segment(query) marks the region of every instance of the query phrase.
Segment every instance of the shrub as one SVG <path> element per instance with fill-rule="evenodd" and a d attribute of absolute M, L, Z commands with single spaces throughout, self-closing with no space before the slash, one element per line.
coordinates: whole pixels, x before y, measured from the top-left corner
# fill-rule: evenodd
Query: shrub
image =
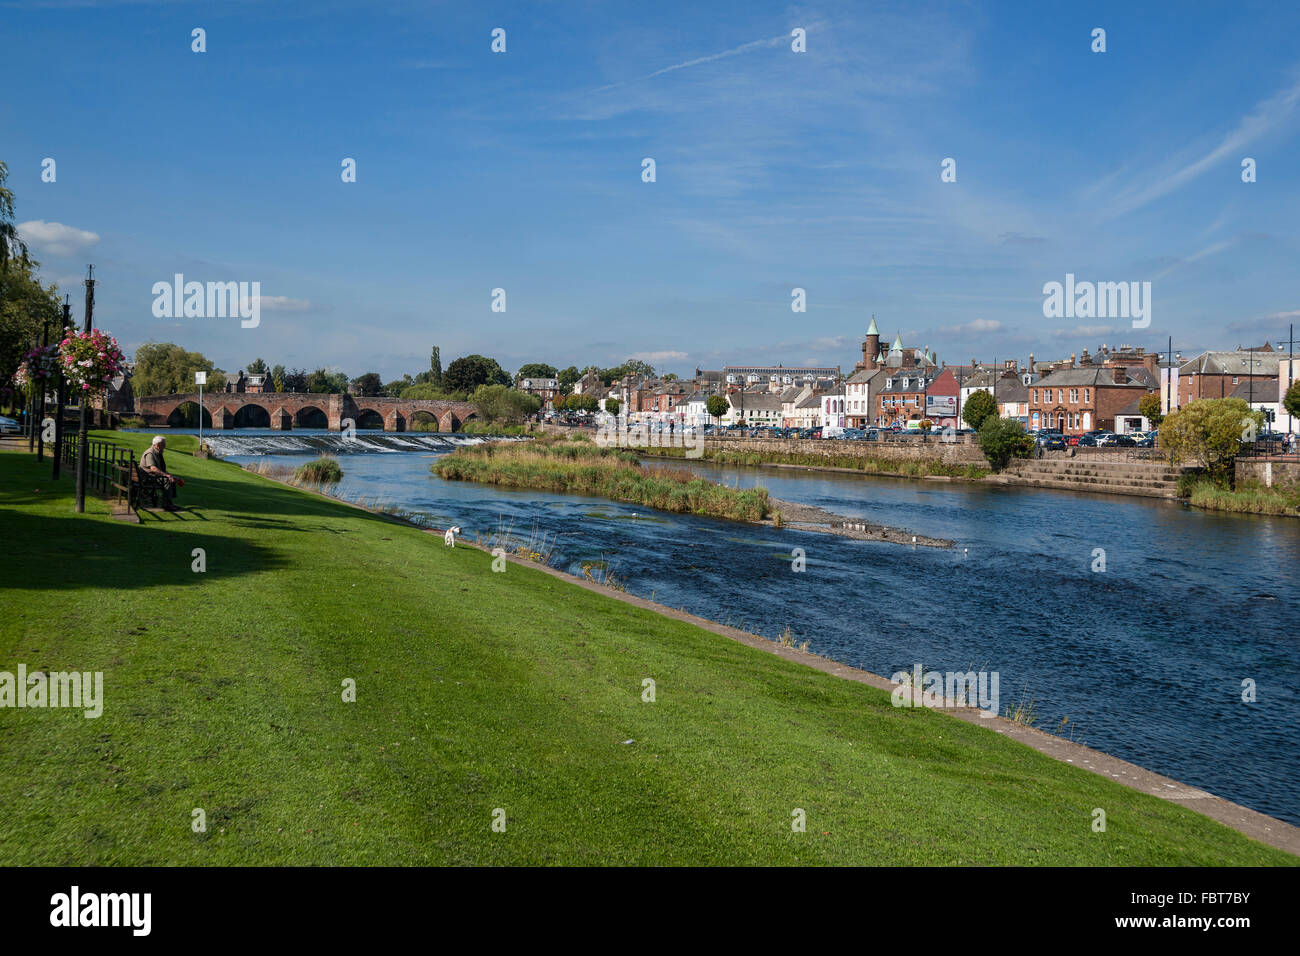
<path fill-rule="evenodd" d="M 993 396 L 983 390 L 972 393 L 962 410 L 962 419 L 971 427 L 978 431 L 987 420 L 997 416 L 997 406 Z"/>
<path fill-rule="evenodd" d="M 1196 400 L 1166 417 L 1160 427 L 1159 446 L 1170 454 L 1175 462 L 1189 461 L 1206 472 L 1212 480 L 1225 487 L 1230 484 L 1234 459 L 1239 452 L 1243 441 L 1252 440 L 1254 432 L 1264 426 L 1263 413 L 1250 407 L 1245 400 L 1234 398 Z"/>
<path fill-rule="evenodd" d="M 979 430 L 978 439 L 981 449 L 995 471 L 1002 471 L 1012 458 L 1023 458 L 1028 456 L 1033 446 L 1033 439 L 1026 434 L 1020 421 L 993 416 L 985 419 Z"/>
<path fill-rule="evenodd" d="M 293 474 L 297 481 L 308 484 L 333 484 L 342 480 L 343 473 L 338 461 L 329 457 L 322 457 L 298 467 Z"/>

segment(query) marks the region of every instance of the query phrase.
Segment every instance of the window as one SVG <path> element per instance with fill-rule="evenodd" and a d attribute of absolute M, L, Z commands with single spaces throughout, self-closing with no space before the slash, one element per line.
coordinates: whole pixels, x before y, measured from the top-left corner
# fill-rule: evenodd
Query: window
<path fill-rule="evenodd" d="M 1039 400 L 1039 393 L 1038 389 L 1033 389 L 1033 402 L 1036 404 Z"/>
<path fill-rule="evenodd" d="M 1078 400 L 1078 389 L 1076 388 L 1070 390 L 1070 404 L 1077 404 Z M 1073 421 L 1071 419 L 1071 426 L 1073 425 Z"/>
<path fill-rule="evenodd" d="M 1090 388 L 1084 388 L 1084 400 L 1085 404 L 1090 404 L 1091 401 Z"/>
<path fill-rule="evenodd" d="M 1239 378 L 1235 375 L 1232 380 L 1232 383 L 1235 387 L 1235 385 L 1239 384 Z"/>

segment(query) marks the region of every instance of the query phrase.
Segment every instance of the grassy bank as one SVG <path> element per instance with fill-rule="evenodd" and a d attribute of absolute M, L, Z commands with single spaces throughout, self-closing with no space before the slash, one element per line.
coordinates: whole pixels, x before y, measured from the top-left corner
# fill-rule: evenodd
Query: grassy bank
<path fill-rule="evenodd" d="M 268 482 L 229 463 L 191 459 L 189 436 L 174 436 L 167 465 L 187 481 L 180 500 L 199 512 L 126 525 L 91 498 L 86 516 L 73 515 L 69 478 L 57 483 L 25 453 L 0 452 L 0 534 L 20 546 L 0 550 L 0 666 L 103 671 L 105 708 L 98 720 L 61 710 L 0 710 L 0 864 L 872 864 L 1271 864 L 1297 861 L 1214 822 L 935 711 L 894 709 L 885 692 L 830 676 L 519 565 L 492 574 L 490 556 L 300 490 Z M 791 832 L 793 809 L 807 811 L 807 833 Z M 1092 832 L 1092 813 L 1105 807 L 1107 832 Z M 656 680 L 656 703 L 641 701 L 646 677 Z M 344 679 L 356 680 L 356 702 L 340 699 Z M 192 830 L 195 807 L 206 811 L 206 832 Z M 506 814 L 506 833 L 490 828 L 497 807 Z M 195 548 L 205 549 L 206 572 L 193 571 Z M 148 436 L 116 435 L 142 451 Z"/>
<path fill-rule="evenodd" d="M 1300 486 L 1289 486 L 1268 488 L 1260 484 L 1243 484 L 1234 489 L 1225 489 L 1209 479 L 1204 477 L 1187 482 L 1182 490 L 1191 506 L 1218 511 L 1267 515 L 1300 515 Z"/>
<path fill-rule="evenodd" d="M 701 458 L 722 465 L 753 466 L 780 464 L 855 470 L 868 474 L 899 475 L 910 477 L 943 476 L 977 479 L 987 476 L 991 471 L 986 467 L 974 464 L 953 463 L 936 460 L 910 460 L 879 457 L 861 457 L 845 455 L 823 455 L 800 453 L 736 451 L 719 450 L 705 447 Z M 689 449 L 656 447 L 645 449 L 647 454 L 666 457 L 685 458 Z"/>
<path fill-rule="evenodd" d="M 511 487 L 589 494 L 673 512 L 688 513 L 735 520 L 758 521 L 769 515 L 767 489 L 736 489 L 712 482 L 684 469 L 641 466 L 635 452 L 601 447 L 581 435 L 564 438 L 542 438 L 525 444 L 465 446 L 435 462 L 430 469 L 444 479 L 477 481 Z"/>

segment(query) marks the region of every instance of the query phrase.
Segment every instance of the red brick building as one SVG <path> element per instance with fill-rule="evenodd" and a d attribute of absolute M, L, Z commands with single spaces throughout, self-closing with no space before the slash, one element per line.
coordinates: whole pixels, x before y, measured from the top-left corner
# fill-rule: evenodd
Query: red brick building
<path fill-rule="evenodd" d="M 1130 377 L 1130 369 L 1120 366 L 1110 368 L 1093 366 L 1085 368 L 1068 368 L 1052 372 L 1029 387 L 1029 428 L 1075 434 L 1097 429 L 1115 430 L 1115 416 L 1132 403 L 1152 391 L 1146 381 L 1145 369 L 1137 369 L 1140 374 Z"/>

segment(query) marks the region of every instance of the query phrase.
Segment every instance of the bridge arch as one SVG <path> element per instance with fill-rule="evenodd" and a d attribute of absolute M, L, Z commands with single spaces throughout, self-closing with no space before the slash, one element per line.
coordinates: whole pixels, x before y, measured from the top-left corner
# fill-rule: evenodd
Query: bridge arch
<path fill-rule="evenodd" d="M 374 430 L 384 430 L 384 416 L 379 412 L 370 408 L 366 408 L 357 410 L 354 423 L 355 428 L 359 430 L 367 429 Z"/>
<path fill-rule="evenodd" d="M 436 415 L 432 412 L 425 409 L 417 409 L 411 413 L 407 420 L 408 430 L 417 431 L 441 431 L 441 425 Z"/>
<path fill-rule="evenodd" d="M 323 408 L 315 405 L 304 405 L 293 415 L 293 427 L 298 428 L 327 429 L 329 425 L 328 414 Z"/>
<path fill-rule="evenodd" d="M 193 428 L 198 427 L 198 416 L 199 406 L 197 402 L 185 401 L 177 404 L 166 417 L 165 423 L 168 428 Z M 212 429 L 212 417 L 211 410 L 205 405 L 202 410 L 203 422 L 203 428 Z"/>
<path fill-rule="evenodd" d="M 271 417 L 268 409 L 257 403 L 245 401 L 237 408 L 233 417 L 233 428 L 271 428 Z"/>
<path fill-rule="evenodd" d="M 477 418 L 476 414 L 472 411 L 464 413 L 464 417 L 459 417 L 454 410 L 448 410 L 443 415 L 440 421 L 440 431 L 450 433 L 459 432 L 466 423 Z"/>

